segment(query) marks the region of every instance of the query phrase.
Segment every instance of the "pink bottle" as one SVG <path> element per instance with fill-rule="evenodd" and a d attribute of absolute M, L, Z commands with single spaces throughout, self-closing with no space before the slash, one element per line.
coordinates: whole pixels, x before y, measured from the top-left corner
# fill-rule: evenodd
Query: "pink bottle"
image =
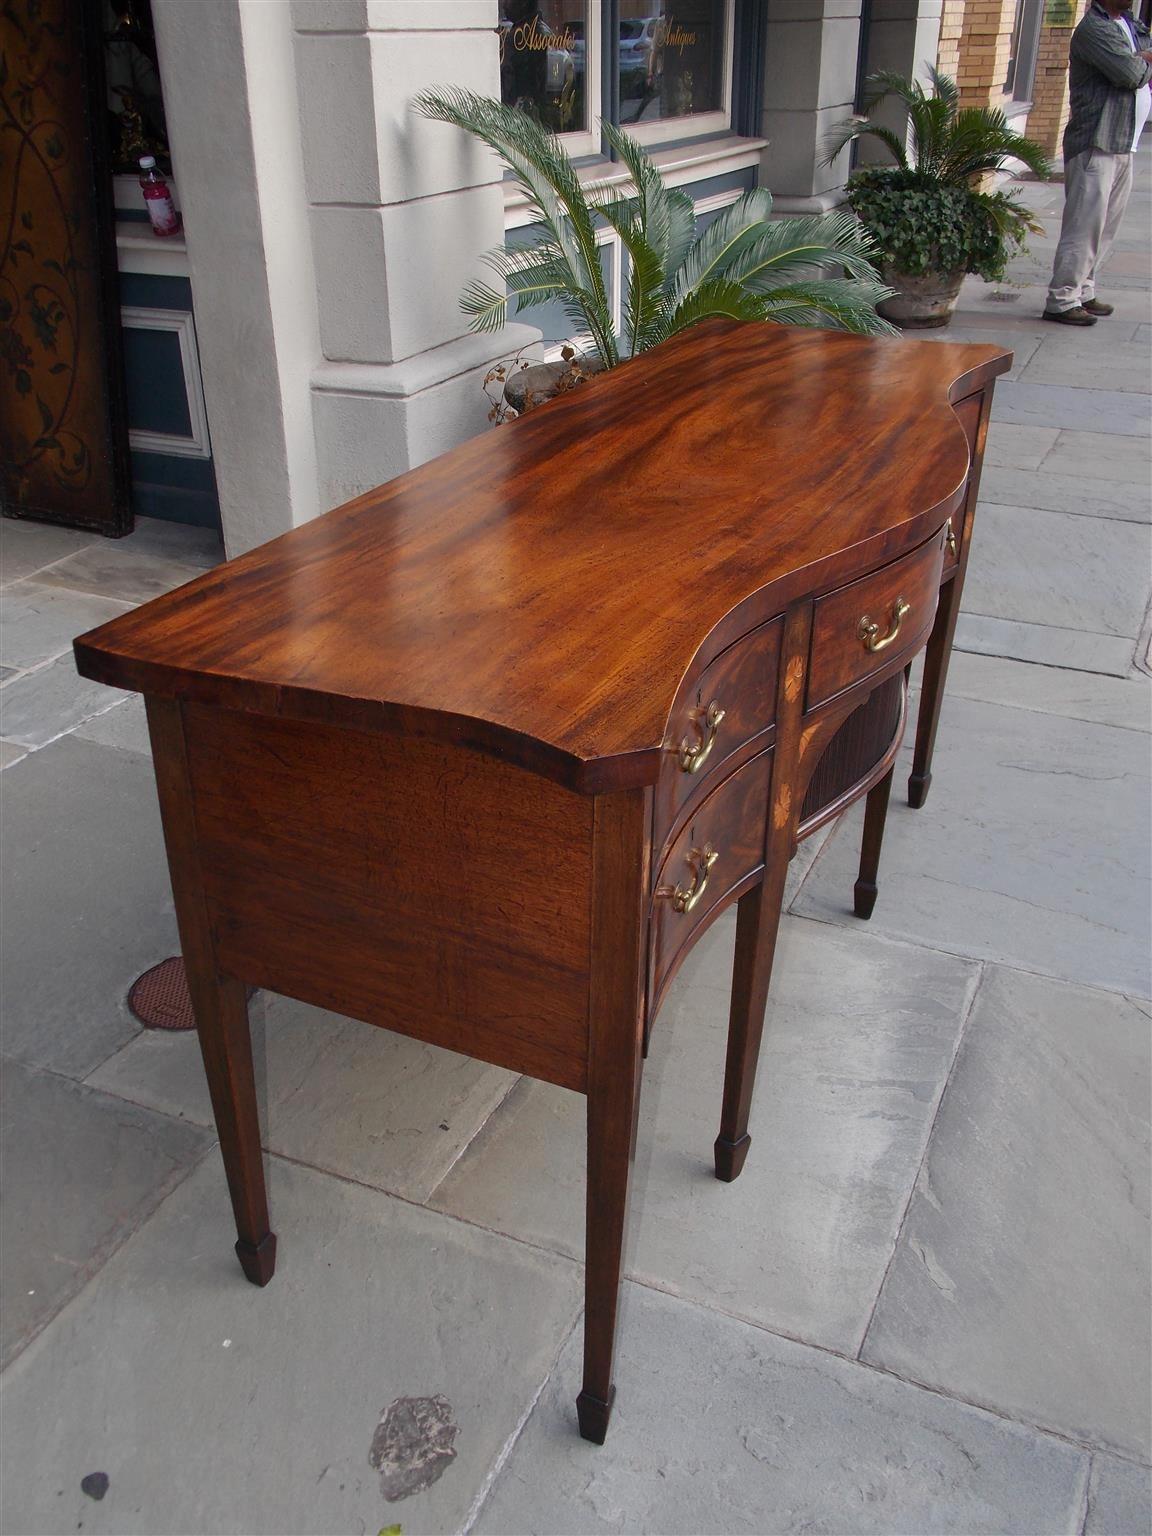
<path fill-rule="evenodd" d="M 169 187 L 165 179 L 156 169 L 156 161 L 154 156 L 142 156 L 139 161 L 141 172 L 140 183 L 145 199 L 153 231 L 156 236 L 169 236 L 179 233 L 182 227 L 180 215 L 175 208 Z"/>

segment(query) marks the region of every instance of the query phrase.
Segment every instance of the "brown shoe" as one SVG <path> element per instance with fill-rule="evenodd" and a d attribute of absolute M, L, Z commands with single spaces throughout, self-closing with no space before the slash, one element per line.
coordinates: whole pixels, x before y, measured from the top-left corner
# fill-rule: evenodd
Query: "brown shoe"
<path fill-rule="evenodd" d="M 1084 302 L 1080 307 L 1089 314 L 1098 317 L 1104 317 L 1111 316 L 1114 312 L 1114 306 L 1094 298 Z"/>
<path fill-rule="evenodd" d="M 1042 318 L 1052 322 L 1081 327 L 1092 326 L 1097 323 L 1096 316 L 1083 306 L 1076 306 L 1062 311 L 1052 311 L 1046 310 L 1042 312 Z"/>

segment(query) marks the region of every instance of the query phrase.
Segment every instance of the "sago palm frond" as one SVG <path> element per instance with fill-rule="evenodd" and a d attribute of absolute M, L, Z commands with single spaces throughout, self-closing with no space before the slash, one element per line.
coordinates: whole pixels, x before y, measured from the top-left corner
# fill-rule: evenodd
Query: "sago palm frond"
<path fill-rule="evenodd" d="M 717 316 L 724 316 L 743 321 L 759 321 L 765 319 L 763 297 L 751 292 L 738 283 L 722 277 L 714 277 L 704 281 L 689 292 L 669 310 L 665 323 L 665 337 L 675 335 L 701 320 Z"/>
<path fill-rule="evenodd" d="M 1008 159 L 1018 159 L 1042 180 L 1051 174 L 1051 165 L 1041 146 L 1012 130 L 1002 110 L 992 107 L 960 108 L 958 87 L 953 79 L 933 69 L 929 72 L 931 92 L 916 81 L 892 72 L 881 72 L 868 78 L 865 105 L 866 114 L 887 97 L 895 97 L 906 106 L 908 122 L 908 150 L 895 132 L 866 115 L 847 118 L 834 127 L 826 142 L 828 164 L 848 145 L 859 138 L 873 138 L 887 145 L 899 170 L 914 170 L 920 177 L 947 185 L 967 187 L 981 174 L 1003 170 Z"/>
<path fill-rule="evenodd" d="M 524 112 L 461 88 L 423 91 L 413 103 L 424 116 L 454 125 L 474 134 L 498 153 L 512 171 L 568 267 L 573 291 L 589 295 L 593 303 L 587 318 L 589 332 L 605 366 L 613 366 L 620 359 L 595 236 L 595 220 L 573 164 L 556 139 Z"/>
<path fill-rule="evenodd" d="M 898 166 L 907 169 L 908 163 L 904 141 L 885 125 L 872 123 L 862 118 L 853 117 L 844 120 L 829 130 L 824 142 L 825 155 L 824 164 L 831 165 L 846 147 L 860 138 L 873 138 L 885 145 Z"/>
<path fill-rule="evenodd" d="M 783 283 L 810 273 L 811 267 L 839 266 L 851 277 L 871 282 L 875 276 L 873 261 L 874 245 L 850 212 L 836 211 L 829 214 L 792 217 L 767 224 L 752 245 L 740 253 L 726 269 L 726 274 L 762 292 L 767 284 L 778 289 Z"/>
<path fill-rule="evenodd" d="M 763 318 L 781 324 L 804 326 L 817 325 L 860 332 L 862 328 L 857 322 L 859 302 L 858 283 L 842 278 L 820 278 L 767 290 L 762 295 L 764 303 Z M 899 334 L 898 330 L 874 310 L 867 334 L 892 336 Z M 870 285 L 874 305 L 892 295 L 893 290 L 873 280 Z"/>
<path fill-rule="evenodd" d="M 721 212 L 696 240 L 675 273 L 670 295 L 673 305 L 677 305 L 711 280 L 726 276 L 730 268 L 767 231 L 773 200 L 767 189 L 755 189 L 744 194 L 730 207 Z"/>
<path fill-rule="evenodd" d="M 461 302 L 474 330 L 496 330 L 512 306 L 517 313 L 548 301 L 561 303 L 576 335 L 589 335 L 603 365 L 612 368 L 622 359 L 597 246 L 597 220 L 602 218 L 616 230 L 630 257 L 624 353 L 638 353 L 706 317 L 724 315 L 747 321 L 781 316 L 784 323 L 835 324 L 867 334 L 890 329 L 876 316 L 874 304 L 888 293 L 877 284 L 869 258 L 872 243 L 857 224 L 843 214 L 770 222 L 772 199 L 766 189 L 747 192 L 697 236 L 692 201 L 683 190 L 669 189 L 647 153 L 619 129 L 605 123 L 603 132 L 632 179 L 629 191 L 584 186 L 559 140 L 518 109 L 460 89 L 421 92 L 414 104 L 424 116 L 468 130 L 499 153 L 524 191 L 544 238 L 526 250 L 497 249 L 485 258 L 505 289 L 476 279 L 465 287 Z M 825 277 L 828 266 L 847 276 Z M 795 285 L 795 303 L 786 302 Z"/>

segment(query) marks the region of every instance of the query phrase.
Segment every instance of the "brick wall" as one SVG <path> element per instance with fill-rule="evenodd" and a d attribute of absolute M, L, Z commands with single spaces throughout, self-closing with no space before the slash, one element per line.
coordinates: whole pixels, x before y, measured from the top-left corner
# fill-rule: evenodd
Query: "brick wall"
<path fill-rule="evenodd" d="M 940 39 L 937 61 L 938 68 L 958 81 L 962 106 L 1002 106 L 1005 101 L 1003 87 L 1009 63 L 1016 0 L 943 0 Z M 1041 144 L 1050 155 L 1058 154 L 1068 109 L 1067 73 L 1069 40 L 1076 23 L 1085 12 L 1091 0 L 1046 0 L 1039 40 L 1032 97 L 1033 105 L 1027 120 L 1027 135 Z"/>
<path fill-rule="evenodd" d="M 1004 86 L 1011 54 L 1011 39 L 1017 0 L 965 0 L 960 39 L 957 75 L 962 106 L 1000 106 L 1004 100 Z"/>
<path fill-rule="evenodd" d="M 965 0 L 943 0 L 942 7 L 940 35 L 936 67 L 943 73 L 956 79 L 959 73 L 960 51 L 965 9 Z"/>
<path fill-rule="evenodd" d="M 1051 155 L 1060 154 L 1061 140 L 1068 113 L 1068 63 L 1070 38 L 1076 24 L 1086 11 L 1091 0 L 1047 0 L 1041 28 L 1033 93 L 1033 107 L 1028 119 L 1028 135 L 1035 140 Z"/>

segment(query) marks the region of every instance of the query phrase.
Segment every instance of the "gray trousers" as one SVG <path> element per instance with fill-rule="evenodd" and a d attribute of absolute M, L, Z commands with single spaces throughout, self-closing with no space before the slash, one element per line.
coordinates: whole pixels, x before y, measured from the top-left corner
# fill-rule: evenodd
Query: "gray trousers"
<path fill-rule="evenodd" d="M 1132 153 L 1112 154 L 1093 148 L 1069 159 L 1065 166 L 1065 201 L 1062 224 L 1046 308 L 1052 312 L 1071 309 L 1095 297 L 1096 273 L 1109 257 L 1127 204 L 1132 184 Z"/>

